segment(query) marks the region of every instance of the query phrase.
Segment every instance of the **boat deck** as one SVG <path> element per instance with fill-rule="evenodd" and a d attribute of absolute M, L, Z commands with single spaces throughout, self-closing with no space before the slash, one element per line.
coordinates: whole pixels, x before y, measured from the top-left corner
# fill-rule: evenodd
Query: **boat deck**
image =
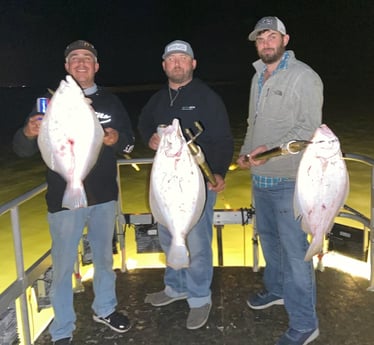
<path fill-rule="evenodd" d="M 187 345 L 211 344 L 228 345 L 273 345 L 287 328 L 288 319 L 283 306 L 276 306 L 260 311 L 255 311 L 248 308 L 245 301 L 248 293 L 262 289 L 262 274 L 253 272 L 250 267 L 215 267 L 212 289 L 213 306 L 207 324 L 199 330 L 191 331 L 184 328 L 188 312 L 187 301 L 178 301 L 165 307 L 154 307 L 143 302 L 147 293 L 156 292 L 163 288 L 163 268 L 138 269 L 124 273 L 117 271 L 117 291 L 120 309 L 127 313 L 133 323 L 132 329 L 124 334 L 118 334 L 92 320 L 91 304 L 93 296 L 92 281 L 84 282 L 85 291 L 75 295 L 75 304 L 77 315 L 77 328 L 74 334 L 74 344 L 79 345 L 87 344 L 112 345 L 118 344 Z M 320 322 L 320 336 L 312 345 L 374 345 L 374 293 L 367 291 L 369 280 L 355 277 L 332 268 L 326 268 L 324 272 L 316 271 L 318 294 L 317 310 Z M 47 329 L 34 344 L 38 345 L 52 344 Z"/>

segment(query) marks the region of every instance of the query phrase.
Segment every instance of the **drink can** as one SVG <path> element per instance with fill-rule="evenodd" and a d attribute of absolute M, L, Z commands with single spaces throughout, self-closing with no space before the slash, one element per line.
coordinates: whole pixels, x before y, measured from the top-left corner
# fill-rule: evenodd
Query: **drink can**
<path fill-rule="evenodd" d="M 157 130 L 157 134 L 161 137 L 163 133 L 163 132 L 167 126 L 166 124 L 160 124 L 159 126 L 158 124 Z"/>
<path fill-rule="evenodd" d="M 36 106 L 37 108 L 37 112 L 40 113 L 45 113 L 49 102 L 49 98 L 45 98 L 41 97 L 43 98 L 37 98 Z"/>

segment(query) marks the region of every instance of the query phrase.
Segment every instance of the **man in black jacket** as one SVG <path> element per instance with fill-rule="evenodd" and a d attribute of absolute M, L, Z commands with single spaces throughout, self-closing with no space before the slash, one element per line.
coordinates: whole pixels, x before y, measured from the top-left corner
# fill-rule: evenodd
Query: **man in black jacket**
<path fill-rule="evenodd" d="M 170 267 L 166 267 L 164 279 L 165 290 L 147 295 L 145 302 L 149 303 L 155 306 L 163 306 L 182 299 L 187 299 L 190 309 L 186 325 L 187 329 L 197 329 L 203 326 L 207 322 L 212 304 L 210 287 L 213 275 L 212 254 L 211 242 L 212 238 L 213 214 L 217 193 L 226 188 L 224 179 L 233 155 L 233 140 L 226 108 L 220 97 L 209 87 L 199 79 L 193 77 L 193 72 L 197 66 L 197 62 L 190 44 L 184 41 L 177 40 L 168 44 L 165 48 L 162 65 L 168 79 L 167 85 L 152 96 L 141 112 L 138 127 L 143 140 L 151 149 L 156 150 L 160 142 L 160 138 L 157 132 L 157 126 L 161 124 L 170 124 L 173 118 L 178 118 L 183 129 L 195 129 L 195 122 L 199 122 L 204 129 L 201 135 L 197 138 L 196 142 L 201 148 L 216 180 L 216 185 L 206 182 L 207 190 L 206 203 L 200 220 L 188 234 L 187 239 L 187 245 L 189 250 L 190 266 L 184 269 L 176 270 Z M 171 239 L 169 231 L 159 224 L 159 235 L 160 243 L 166 254 L 169 250 Z M 169 198 L 179 198 L 184 196 L 171 194 Z"/>
<path fill-rule="evenodd" d="M 53 279 L 50 295 L 55 317 L 49 329 L 54 343 L 60 345 L 71 344 L 76 318 L 73 305 L 72 274 L 77 254 L 77 249 L 84 227 L 88 227 L 88 237 L 93 254 L 94 276 L 93 285 L 95 296 L 92 306 L 94 313 L 93 319 L 108 326 L 115 331 L 123 333 L 130 329 L 130 321 L 126 316 L 116 311 L 117 300 L 115 290 L 115 274 L 113 270 L 112 240 L 116 214 L 118 194 L 116 158 L 116 154 L 131 153 L 134 143 L 134 135 L 128 114 L 117 97 L 95 84 L 95 75 L 99 68 L 96 49 L 91 43 L 81 40 L 69 44 L 65 50 L 65 69 L 79 84 L 92 105 L 105 133 L 102 150 L 95 165 L 83 182 L 88 202 L 88 207 L 69 210 L 62 208 L 62 199 L 66 184 L 65 180 L 57 173 L 48 168 L 47 173 L 48 190 L 46 196 L 48 211 L 48 219 L 52 241 Z M 35 107 L 27 118 L 24 127 L 17 131 L 13 140 L 14 151 L 21 157 L 30 156 L 38 152 L 37 138 L 42 117 Z"/>

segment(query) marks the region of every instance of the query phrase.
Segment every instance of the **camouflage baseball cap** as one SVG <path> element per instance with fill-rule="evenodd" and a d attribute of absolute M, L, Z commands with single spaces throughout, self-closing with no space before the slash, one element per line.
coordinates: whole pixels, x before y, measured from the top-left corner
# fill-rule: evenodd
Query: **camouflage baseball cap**
<path fill-rule="evenodd" d="M 94 54 L 95 57 L 97 57 L 97 51 L 94 46 L 90 43 L 84 40 L 78 40 L 69 44 L 66 48 L 64 52 L 64 56 L 67 57 L 71 51 L 72 52 L 73 50 L 82 49 L 87 50 Z"/>

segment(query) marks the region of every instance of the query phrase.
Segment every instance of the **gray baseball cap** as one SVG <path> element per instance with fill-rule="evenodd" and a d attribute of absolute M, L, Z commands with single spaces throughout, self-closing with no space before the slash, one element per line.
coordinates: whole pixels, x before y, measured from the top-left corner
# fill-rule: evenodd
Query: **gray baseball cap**
<path fill-rule="evenodd" d="M 194 58 L 194 54 L 192 49 L 189 43 L 181 40 L 176 40 L 171 42 L 165 47 L 163 56 L 162 57 L 164 60 L 169 54 L 176 53 L 183 53 L 188 55 Z"/>
<path fill-rule="evenodd" d="M 249 34 L 248 39 L 251 41 L 255 41 L 258 33 L 264 30 L 272 30 L 280 32 L 282 35 L 286 35 L 286 30 L 285 26 L 282 21 L 278 18 L 273 16 L 267 16 L 269 17 L 264 17 L 258 21 L 253 31 Z"/>

